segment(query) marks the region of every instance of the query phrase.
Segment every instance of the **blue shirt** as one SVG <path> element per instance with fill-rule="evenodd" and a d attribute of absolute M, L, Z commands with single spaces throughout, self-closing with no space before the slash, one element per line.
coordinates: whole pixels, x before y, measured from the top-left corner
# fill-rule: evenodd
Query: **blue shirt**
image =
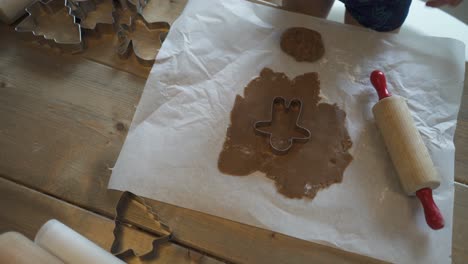
<path fill-rule="evenodd" d="M 339 0 L 344 3 L 349 13 L 361 24 L 366 27 L 368 27 L 378 31 L 390 31 L 398 28 L 402 25 L 406 18 L 411 4 L 411 0 Z"/>

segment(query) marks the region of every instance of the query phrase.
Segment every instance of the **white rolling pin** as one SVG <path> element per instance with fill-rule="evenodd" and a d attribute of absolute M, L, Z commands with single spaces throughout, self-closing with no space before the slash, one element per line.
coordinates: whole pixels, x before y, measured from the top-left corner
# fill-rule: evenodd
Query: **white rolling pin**
<path fill-rule="evenodd" d="M 8 232 L 0 235 L 0 263 L 17 264 L 28 264 L 32 263 L 39 264 L 64 264 L 61 260 L 56 257 L 40 247 L 30 240 L 21 234 L 16 232 Z"/>
<path fill-rule="evenodd" d="M 120 263 L 124 264 L 124 262 L 111 254 L 70 228 L 58 221 L 53 219 L 44 224 L 37 233 L 34 242 L 44 249 L 61 259 L 63 262 L 73 264 L 93 263 L 110 264 Z"/>
<path fill-rule="evenodd" d="M 25 8 L 31 4 L 33 2 L 35 2 L 35 0 L 0 0 L 0 20 L 4 22 L 5 23 L 10 24 L 12 23 L 21 16 L 26 13 Z"/>
<path fill-rule="evenodd" d="M 428 151 L 415 124 L 408 107 L 404 98 L 397 96 L 393 96 L 388 92 L 387 88 L 385 75 L 379 71 L 373 71 L 370 78 L 379 96 L 379 101 L 372 109 L 378 126 L 395 168 L 399 176 L 400 182 L 407 195 L 416 195 L 423 205 L 426 221 L 431 228 L 436 230 L 444 227 L 444 220 L 432 197 L 432 189 L 436 188 L 440 185 L 440 181 Z"/>

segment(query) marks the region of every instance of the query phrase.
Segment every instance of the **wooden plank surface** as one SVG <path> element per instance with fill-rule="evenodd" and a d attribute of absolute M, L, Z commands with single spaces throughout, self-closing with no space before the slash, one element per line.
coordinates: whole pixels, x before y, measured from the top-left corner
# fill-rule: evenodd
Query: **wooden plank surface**
<path fill-rule="evenodd" d="M 118 155 L 144 84 L 145 79 L 96 63 L 84 60 L 77 56 L 58 55 L 33 48 L 15 41 L 13 35 L 1 34 L 0 51 L 0 175 L 83 207 L 111 217 L 120 193 L 105 190 L 110 173 L 109 168 L 113 166 Z M 261 262 L 277 263 L 314 261 L 328 263 L 349 263 L 374 262 L 369 259 L 349 253 L 211 216 L 158 202 L 152 200 L 151 205 L 172 228 L 177 242 L 234 262 L 256 263 Z M 463 243 L 468 237 L 466 233 L 466 209 L 462 209 L 460 213 L 456 213 L 454 234 L 461 234 L 462 238 L 454 239 L 454 255 L 465 260 L 467 250 Z M 467 123 L 460 122 L 457 131 L 457 175 L 468 175 L 468 168 L 464 167 L 467 156 L 460 158 L 460 150 L 468 149 L 467 132 Z M 458 195 L 459 189 L 463 187 L 457 187 L 456 206 L 465 195 Z M 135 216 L 134 222 L 145 225 L 144 220 Z"/>
<path fill-rule="evenodd" d="M 455 183 L 455 192 L 454 215 L 454 223 L 452 243 L 452 259 L 453 263 L 459 264 L 468 263 L 468 246 L 467 242 L 468 238 L 468 186 L 463 184 Z"/>
<path fill-rule="evenodd" d="M 7 178 L 72 203 L 108 216 L 113 216 L 119 193 L 106 189 L 110 171 L 118 155 L 145 80 L 109 67 L 76 57 L 44 52 L 15 41 L 14 36 L 6 34 L 1 37 L 7 40 L 0 42 L 0 121 L 0 174 Z M 357 255 L 248 226 L 154 201 L 150 203 L 174 230 L 174 239 L 179 242 L 234 262 L 256 263 L 260 262 L 279 263 L 291 261 L 304 262 L 314 259 L 326 262 L 338 262 L 353 263 L 372 260 Z"/>
<path fill-rule="evenodd" d="M 128 58 L 122 58 L 116 53 L 117 41 L 116 32 L 108 32 L 105 34 L 93 34 L 93 37 L 89 34 L 85 35 L 86 45 L 87 48 L 78 56 L 80 56 L 89 60 L 113 67 L 113 68 L 128 72 L 146 79 L 151 69 L 151 66 L 140 64 L 132 50 L 128 56 Z"/>
<path fill-rule="evenodd" d="M 461 183 L 468 184 L 468 61 L 465 65 L 465 76 L 464 89 L 460 108 L 455 136 L 455 141 L 454 139 L 456 149 L 455 164 L 455 177 L 456 181 Z"/>
<path fill-rule="evenodd" d="M 455 145 L 456 149 L 455 162 L 455 178 L 456 182 L 462 183 L 464 184 L 468 184 L 468 119 L 464 120 L 459 118 L 455 136 Z"/>
<path fill-rule="evenodd" d="M 51 219 L 56 219 L 78 232 L 106 250 L 109 251 L 112 245 L 114 238 L 113 232 L 114 228 L 114 222 L 110 219 L 95 214 L 33 190 L 27 188 L 10 181 L 0 178 L 0 221 L 0 233 L 11 231 L 16 231 L 21 233 L 33 240 L 40 227 L 46 222 Z M 144 263 L 222 263 L 220 261 L 183 247 L 172 243 L 167 243 L 158 247 L 156 254 L 144 259 Z M 156 236 L 131 228 L 123 227 L 122 240 L 123 246 L 127 248 L 133 248 L 140 251 L 148 251 L 152 248 L 151 244 Z M 137 258 L 133 258 L 125 259 L 130 262 L 137 262 Z"/>

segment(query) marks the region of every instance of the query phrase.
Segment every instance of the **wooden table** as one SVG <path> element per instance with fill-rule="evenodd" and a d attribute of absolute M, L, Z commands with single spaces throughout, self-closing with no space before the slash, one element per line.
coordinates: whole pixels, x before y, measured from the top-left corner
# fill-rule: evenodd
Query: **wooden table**
<path fill-rule="evenodd" d="M 0 29 L 0 206 L 0 232 L 15 230 L 33 238 L 39 227 L 53 217 L 63 222 L 106 249 L 110 249 L 113 240 L 114 208 L 121 194 L 106 188 L 113 167 L 123 143 L 150 69 L 139 65 L 133 57 L 124 61 L 114 54 L 111 47 L 103 47 L 98 40 L 89 42 L 89 49 L 82 54 L 76 55 L 59 54 L 51 49 L 21 41 L 11 28 L 4 25 Z M 173 231 L 173 240 L 157 249 L 158 253 L 145 262 L 172 263 L 214 263 L 225 262 L 248 263 L 376 263 L 380 261 L 318 244 L 313 243 L 156 201 L 147 201 Z M 453 263 L 468 263 L 468 193 L 468 137 L 468 89 L 465 89 L 456 135 L 456 171 L 453 243 Z M 132 215 L 127 220 L 135 226 L 125 228 L 126 235 L 123 244 L 142 250 L 147 249 L 149 243 L 157 234 L 152 231 L 150 222 L 140 215 Z"/>

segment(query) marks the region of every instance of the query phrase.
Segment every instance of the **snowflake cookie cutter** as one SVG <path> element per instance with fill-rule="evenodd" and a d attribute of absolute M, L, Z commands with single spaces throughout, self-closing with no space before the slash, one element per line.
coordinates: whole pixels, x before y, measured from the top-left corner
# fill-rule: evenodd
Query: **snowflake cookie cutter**
<path fill-rule="evenodd" d="M 137 15 L 136 17 L 130 17 L 130 24 L 128 25 L 124 23 L 119 23 L 119 28 L 117 32 L 118 43 L 116 52 L 123 58 L 127 58 L 129 55 L 132 49 L 138 60 L 141 64 L 150 66 L 154 63 L 156 56 L 160 49 L 164 40 L 168 33 L 169 28 L 160 26 L 159 24 L 149 24 Z"/>

